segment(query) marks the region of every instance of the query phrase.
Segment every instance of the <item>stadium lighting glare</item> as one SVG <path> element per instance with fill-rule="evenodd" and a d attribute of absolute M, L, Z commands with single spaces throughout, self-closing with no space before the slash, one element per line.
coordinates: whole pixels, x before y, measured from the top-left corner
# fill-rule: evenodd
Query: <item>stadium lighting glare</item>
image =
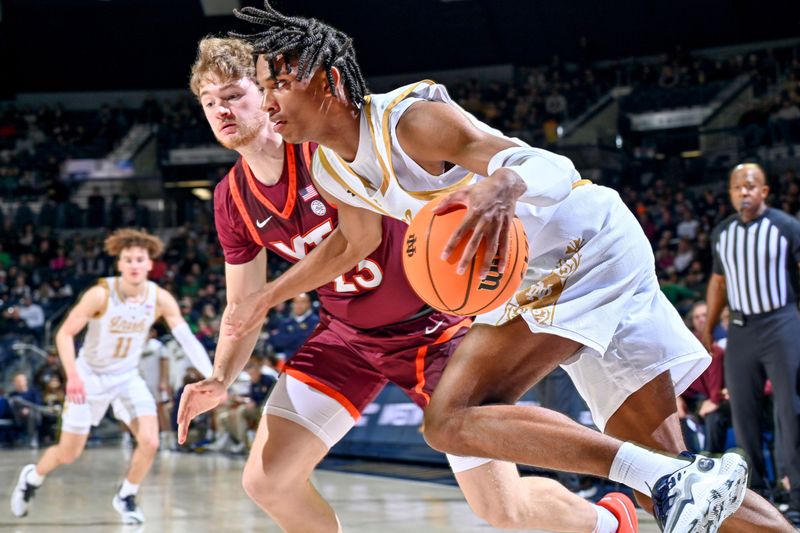
<path fill-rule="evenodd" d="M 193 188 L 191 190 L 192 194 L 202 201 L 210 201 L 212 198 L 212 194 L 210 190 L 205 188 Z"/>

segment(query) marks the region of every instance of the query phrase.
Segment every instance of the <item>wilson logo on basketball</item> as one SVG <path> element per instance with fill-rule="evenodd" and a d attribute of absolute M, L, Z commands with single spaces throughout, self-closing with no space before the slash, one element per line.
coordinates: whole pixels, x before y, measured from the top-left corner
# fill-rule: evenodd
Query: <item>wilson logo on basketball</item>
<path fill-rule="evenodd" d="M 406 253 L 408 257 L 412 257 L 416 252 L 416 246 L 417 238 L 415 234 L 408 235 L 406 242 Z"/>
<path fill-rule="evenodd" d="M 499 256 L 496 256 L 493 260 L 488 273 L 478 286 L 478 290 L 495 290 L 498 288 L 503 275 L 499 273 Z"/>

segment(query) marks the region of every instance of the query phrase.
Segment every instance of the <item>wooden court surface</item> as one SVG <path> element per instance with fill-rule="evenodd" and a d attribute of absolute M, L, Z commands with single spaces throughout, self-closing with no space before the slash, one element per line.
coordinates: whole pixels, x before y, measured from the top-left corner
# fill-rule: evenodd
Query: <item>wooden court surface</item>
<path fill-rule="evenodd" d="M 88 449 L 76 463 L 62 468 L 49 477 L 37 494 L 30 515 L 20 520 L 11 515 L 8 502 L 11 490 L 21 467 L 36 460 L 40 453 L 26 450 L 0 450 L 0 531 L 17 533 L 108 532 L 132 533 L 140 531 L 173 533 L 280 532 L 279 528 L 248 499 L 239 483 L 244 460 L 217 454 L 191 454 L 160 452 L 153 469 L 140 490 L 139 501 L 147 521 L 143 526 L 123 526 L 111 505 L 112 496 L 123 476 L 130 452 L 119 447 Z M 440 484 L 366 475 L 318 470 L 313 482 L 338 512 L 345 533 L 445 532 L 472 533 L 497 531 L 474 516 L 457 488 Z M 642 533 L 656 533 L 658 529 L 653 520 L 640 514 Z"/>

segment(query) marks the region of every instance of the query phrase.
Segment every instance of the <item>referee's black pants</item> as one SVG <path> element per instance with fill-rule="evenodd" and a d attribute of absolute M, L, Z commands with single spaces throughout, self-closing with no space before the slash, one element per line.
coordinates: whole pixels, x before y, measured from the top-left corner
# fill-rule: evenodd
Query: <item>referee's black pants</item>
<path fill-rule="evenodd" d="M 769 377 L 773 387 L 773 401 L 780 430 L 777 434 L 776 444 L 779 448 L 791 485 L 791 506 L 800 510 L 800 394 L 798 374 L 800 370 L 800 315 L 794 304 L 775 311 L 746 317 L 746 325 L 740 326 L 730 323 L 724 364 L 726 385 L 729 391 L 732 415 L 737 444 L 745 450 L 751 462 L 751 488 L 759 490 L 769 491 L 762 447 L 762 422 L 765 417 L 763 395 L 765 379 Z"/>

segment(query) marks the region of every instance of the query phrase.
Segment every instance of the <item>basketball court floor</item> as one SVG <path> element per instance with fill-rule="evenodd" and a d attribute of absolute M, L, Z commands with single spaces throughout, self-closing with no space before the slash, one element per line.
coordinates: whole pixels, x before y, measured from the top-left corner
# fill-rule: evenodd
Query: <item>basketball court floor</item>
<path fill-rule="evenodd" d="M 17 533 L 110 532 L 218 533 L 281 532 L 246 496 L 239 482 L 244 459 L 216 454 L 192 454 L 160 452 L 150 475 L 141 489 L 139 501 L 148 522 L 142 526 L 122 526 L 110 502 L 123 473 L 130 451 L 116 447 L 88 449 L 76 463 L 60 470 L 50 477 L 37 495 L 31 513 L 24 519 L 13 518 L 8 507 L 9 496 L 21 466 L 34 461 L 39 454 L 25 450 L 0 450 L 0 531 Z M 430 532 L 479 533 L 496 531 L 474 516 L 456 487 L 436 483 L 405 480 L 380 476 L 317 470 L 313 482 L 338 512 L 346 533 L 426 533 Z M 640 513 L 641 533 L 655 533 L 659 530 L 652 519 Z"/>

